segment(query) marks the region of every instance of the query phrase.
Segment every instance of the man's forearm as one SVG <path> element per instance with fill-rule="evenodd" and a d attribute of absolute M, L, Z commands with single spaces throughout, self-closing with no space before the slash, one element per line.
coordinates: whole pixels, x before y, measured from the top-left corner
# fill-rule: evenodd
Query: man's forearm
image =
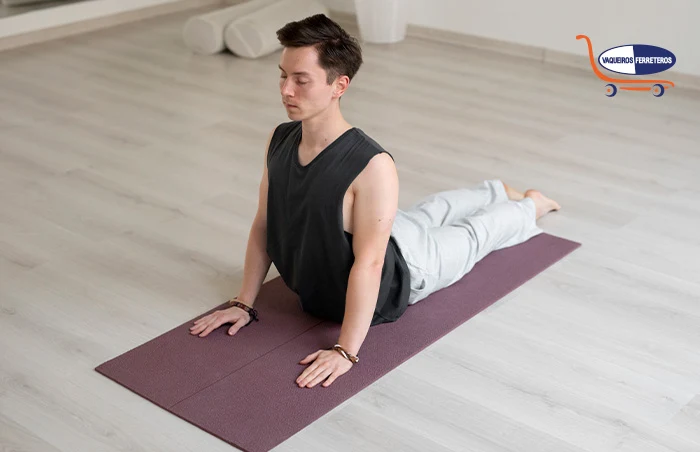
<path fill-rule="evenodd" d="M 382 272 L 382 265 L 371 265 L 363 266 L 355 264 L 351 269 L 348 284 L 344 317 L 338 342 L 350 354 L 357 355 L 370 327 L 377 302 Z"/>
<path fill-rule="evenodd" d="M 243 282 L 239 296 L 242 301 L 251 306 L 253 305 L 271 265 L 271 260 L 268 255 L 266 249 L 266 241 L 267 233 L 265 228 L 259 226 L 254 223 L 251 228 L 245 258 Z"/>

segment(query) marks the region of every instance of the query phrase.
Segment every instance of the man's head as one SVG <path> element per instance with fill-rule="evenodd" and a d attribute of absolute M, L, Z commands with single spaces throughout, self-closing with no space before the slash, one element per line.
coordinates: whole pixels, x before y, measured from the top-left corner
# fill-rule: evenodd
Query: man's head
<path fill-rule="evenodd" d="M 280 90 L 283 102 L 287 107 L 288 116 L 298 119 L 309 118 L 326 109 L 340 98 L 359 69 L 362 63 L 361 49 L 357 39 L 352 37 L 336 23 L 323 14 L 317 14 L 295 22 L 290 22 L 277 31 L 277 37 L 284 48 L 282 54 L 280 64 Z"/>

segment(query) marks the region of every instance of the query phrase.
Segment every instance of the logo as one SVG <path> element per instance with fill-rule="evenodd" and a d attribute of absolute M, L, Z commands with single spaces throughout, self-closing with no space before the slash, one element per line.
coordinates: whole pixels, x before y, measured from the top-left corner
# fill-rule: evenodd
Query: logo
<path fill-rule="evenodd" d="M 676 57 L 672 52 L 657 46 L 638 44 L 614 47 L 602 52 L 598 58 L 598 63 L 607 70 L 621 74 L 640 76 L 658 73 L 671 68 L 676 62 Z M 606 95 L 611 98 L 618 93 L 618 84 L 620 90 L 633 91 L 649 91 L 656 97 L 661 97 L 667 89 L 676 85 L 668 80 L 644 79 L 623 79 L 610 77 L 605 74 L 597 67 L 590 39 L 585 35 L 577 35 L 576 40 L 583 39 L 587 42 L 590 62 L 593 71 L 601 80 L 609 82 L 606 86 Z"/>
<path fill-rule="evenodd" d="M 605 51 L 598 57 L 598 61 L 601 66 L 610 71 L 624 74 L 639 75 L 644 75 L 662 72 L 672 67 L 676 61 L 675 55 L 671 52 L 663 48 L 649 45 L 641 45 L 637 44 L 614 47 Z"/>

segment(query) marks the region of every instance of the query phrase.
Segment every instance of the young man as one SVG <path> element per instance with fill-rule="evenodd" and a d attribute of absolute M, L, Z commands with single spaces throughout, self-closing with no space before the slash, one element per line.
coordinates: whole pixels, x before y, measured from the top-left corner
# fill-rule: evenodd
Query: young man
<path fill-rule="evenodd" d="M 275 127 L 268 139 L 264 169 L 260 186 L 258 211 L 250 231 L 241 294 L 231 301 L 233 306 L 197 320 L 190 333 L 203 337 L 225 323 L 234 323 L 229 329 L 231 336 L 257 316 L 252 307 L 272 262 L 289 288 L 298 294 L 303 309 L 310 314 L 343 323 L 335 349 L 315 351 L 299 363 L 310 364 L 297 379 L 298 386 L 328 385 L 351 368 L 371 325 L 396 321 L 410 305 L 462 278 L 476 263 L 493 250 L 519 244 L 542 232 L 534 221 L 560 205 L 532 189 L 522 194 L 497 180 L 486 181 L 474 188 L 441 192 L 428 197 L 406 212 L 398 209 L 399 180 L 392 156 L 361 130 L 350 125 L 340 113 L 340 100 L 363 62 L 359 42 L 323 14 L 287 24 L 276 33 L 284 48 L 279 66 L 281 99 L 290 121 Z"/>

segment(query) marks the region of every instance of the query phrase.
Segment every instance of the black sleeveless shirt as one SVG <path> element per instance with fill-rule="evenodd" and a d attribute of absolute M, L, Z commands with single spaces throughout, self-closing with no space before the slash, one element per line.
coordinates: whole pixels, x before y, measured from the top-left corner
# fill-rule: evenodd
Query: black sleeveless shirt
<path fill-rule="evenodd" d="M 280 124 L 274 131 L 268 152 L 267 252 L 286 285 L 298 295 L 302 310 L 314 316 L 341 323 L 344 317 L 349 276 L 354 260 L 351 234 L 343 229 L 343 199 L 350 185 L 375 155 L 386 151 L 358 128 L 349 129 L 329 145 L 306 166 L 301 165 L 298 158 L 298 149 L 303 131 L 300 120 Z M 386 251 L 377 302 L 371 325 L 396 321 L 408 307 L 409 286 L 409 271 L 394 238 L 390 237 Z"/>

